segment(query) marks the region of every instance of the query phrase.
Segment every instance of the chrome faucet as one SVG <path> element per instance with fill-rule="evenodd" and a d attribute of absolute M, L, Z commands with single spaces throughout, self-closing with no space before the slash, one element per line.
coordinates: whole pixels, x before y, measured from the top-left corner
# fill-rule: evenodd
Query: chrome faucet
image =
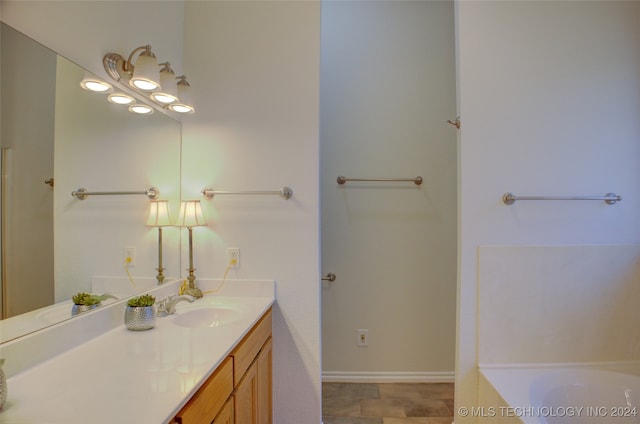
<path fill-rule="evenodd" d="M 174 314 L 176 304 L 182 301 L 187 301 L 191 303 L 197 299 L 195 297 L 188 295 L 181 295 L 176 297 L 170 296 L 161 300 L 158 305 L 157 316 L 161 317 Z"/>

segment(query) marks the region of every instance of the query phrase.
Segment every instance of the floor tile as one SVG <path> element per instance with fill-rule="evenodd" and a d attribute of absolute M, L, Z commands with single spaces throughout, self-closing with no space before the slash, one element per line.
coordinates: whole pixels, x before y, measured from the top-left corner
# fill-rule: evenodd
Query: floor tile
<path fill-rule="evenodd" d="M 323 417 L 323 424 L 384 424 L 382 418 L 372 417 Z"/>
<path fill-rule="evenodd" d="M 361 399 L 351 399 L 340 397 L 333 397 L 331 398 L 323 398 L 322 410 L 322 414 L 326 416 L 337 417 L 357 417 L 361 416 Z"/>
<path fill-rule="evenodd" d="M 447 383 L 382 383 L 378 384 L 340 383 L 323 383 L 322 388 L 323 416 L 324 424 L 451 424 L 453 420 L 454 399 L 454 385 Z"/>
<path fill-rule="evenodd" d="M 407 418 L 408 417 L 444 417 L 451 416 L 449 409 L 443 400 L 422 399 L 404 399 L 404 405 Z"/>
<path fill-rule="evenodd" d="M 421 398 L 423 397 L 419 389 L 418 384 L 394 383 L 385 383 L 379 385 L 380 398 Z"/>
<path fill-rule="evenodd" d="M 423 417 L 410 417 L 400 418 L 392 417 L 394 418 L 387 417 L 383 417 L 383 424 L 430 424 L 429 418 Z"/>
<path fill-rule="evenodd" d="M 448 399 L 452 400 L 454 397 L 454 383 L 423 383 L 417 385 L 417 389 L 421 396 L 425 398 L 438 399 Z"/>
<path fill-rule="evenodd" d="M 354 383 L 323 383 L 323 399 L 326 397 L 339 397 L 353 399 L 375 399 L 380 397 L 378 386 L 377 384 L 364 383 L 360 384 Z"/>
<path fill-rule="evenodd" d="M 407 417 L 403 418 L 389 417 L 383 417 L 383 424 L 453 424 L 453 417 Z"/>
<path fill-rule="evenodd" d="M 361 401 L 362 412 L 362 416 L 377 417 L 405 417 L 405 407 L 403 399 L 367 399 Z"/>

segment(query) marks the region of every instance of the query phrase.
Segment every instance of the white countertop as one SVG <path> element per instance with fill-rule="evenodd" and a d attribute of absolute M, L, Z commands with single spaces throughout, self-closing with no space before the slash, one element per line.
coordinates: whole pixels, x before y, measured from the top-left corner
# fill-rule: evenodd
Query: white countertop
<path fill-rule="evenodd" d="M 220 305 L 231 306 L 239 312 L 231 322 L 218 326 L 187 328 L 177 325 L 173 321 L 183 307 L 197 305 L 182 302 L 177 305 L 177 315 L 157 318 L 155 328 L 145 331 L 129 331 L 122 325 L 50 359 L 15 375 L 8 380 L 8 398 L 0 415 L 0 423 L 68 424 L 103 423 L 145 423 L 156 424 L 169 422 L 234 347 L 275 301 L 272 282 L 271 290 L 259 290 L 256 296 L 249 291 L 227 291 L 215 296 Z"/>

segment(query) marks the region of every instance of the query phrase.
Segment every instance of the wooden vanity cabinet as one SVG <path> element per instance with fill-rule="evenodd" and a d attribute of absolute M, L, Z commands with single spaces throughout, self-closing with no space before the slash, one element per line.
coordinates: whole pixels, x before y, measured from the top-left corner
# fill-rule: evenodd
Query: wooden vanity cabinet
<path fill-rule="evenodd" d="M 272 424 L 272 348 L 271 329 L 272 325 L 271 310 L 269 310 L 232 352 L 230 356 L 234 358 L 234 376 L 235 382 L 234 399 L 236 420 L 235 424 Z"/>
<path fill-rule="evenodd" d="M 229 355 L 175 417 L 174 422 L 180 424 L 272 424 L 272 316 L 270 308 L 232 351 Z"/>

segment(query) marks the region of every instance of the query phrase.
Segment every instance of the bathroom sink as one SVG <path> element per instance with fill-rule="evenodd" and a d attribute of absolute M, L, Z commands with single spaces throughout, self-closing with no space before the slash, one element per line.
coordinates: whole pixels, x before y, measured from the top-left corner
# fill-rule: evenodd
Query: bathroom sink
<path fill-rule="evenodd" d="M 174 315 L 173 322 L 177 325 L 182 327 L 191 328 L 220 327 L 236 321 L 241 317 L 240 311 L 233 307 L 211 306 L 206 304 L 201 306 L 200 305 L 194 306 L 189 305 L 182 308 L 176 307 L 176 311 Z"/>

